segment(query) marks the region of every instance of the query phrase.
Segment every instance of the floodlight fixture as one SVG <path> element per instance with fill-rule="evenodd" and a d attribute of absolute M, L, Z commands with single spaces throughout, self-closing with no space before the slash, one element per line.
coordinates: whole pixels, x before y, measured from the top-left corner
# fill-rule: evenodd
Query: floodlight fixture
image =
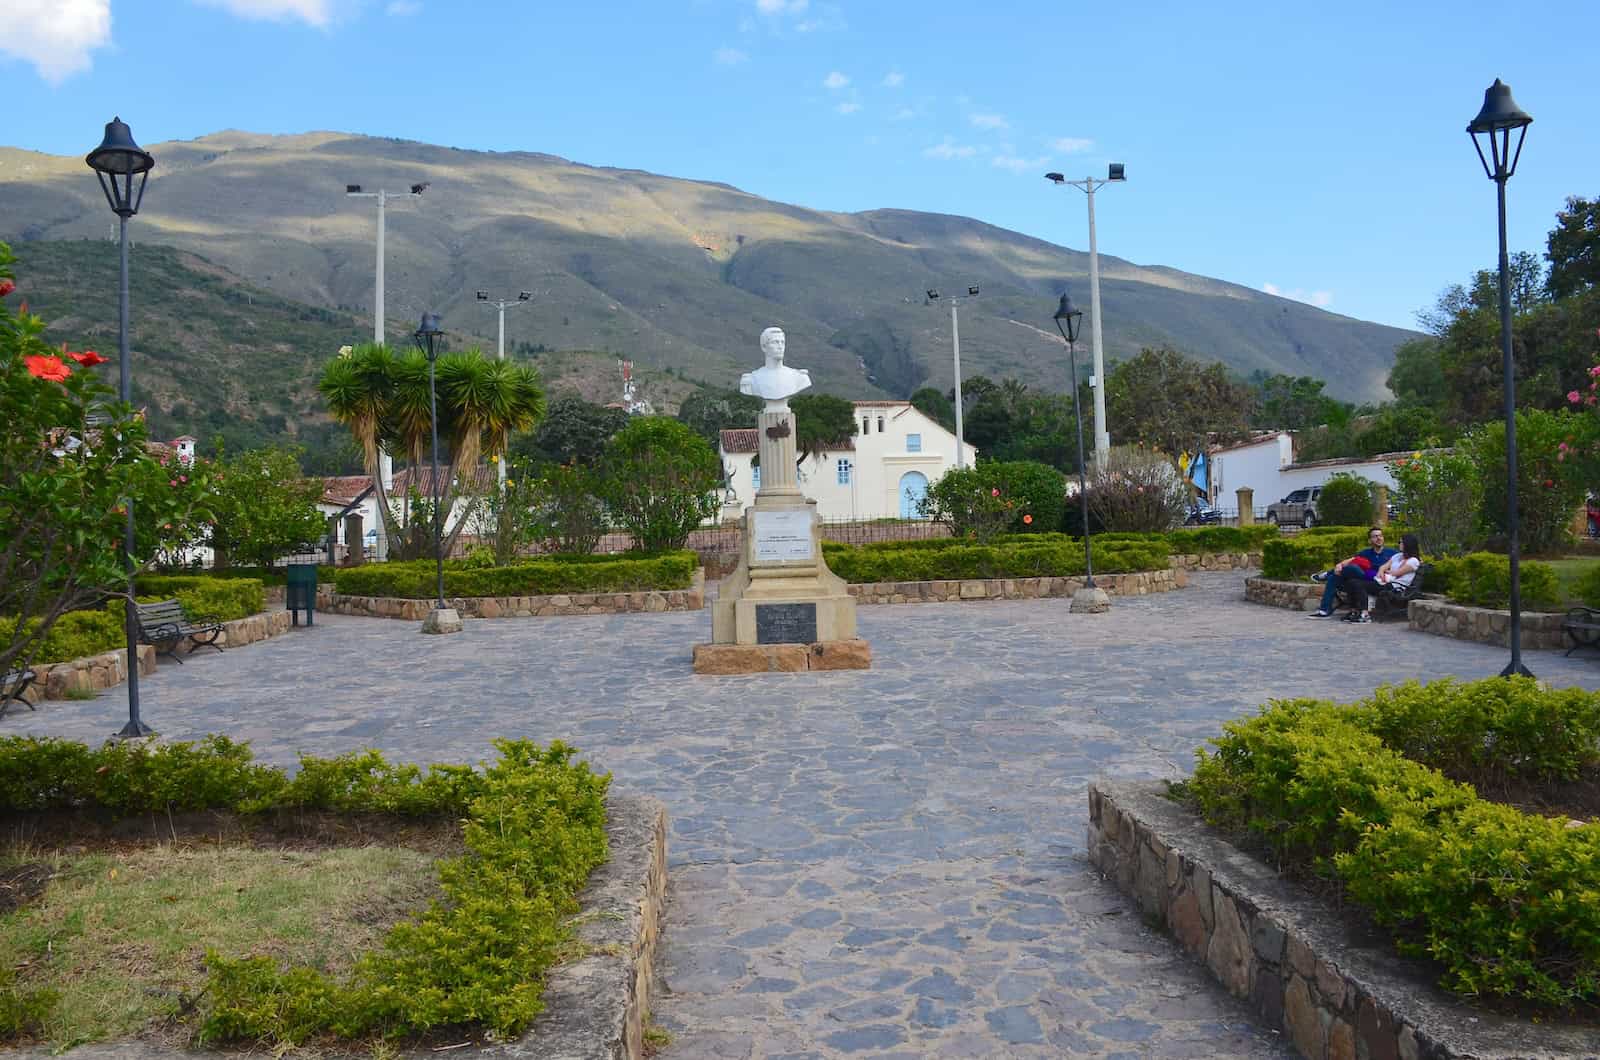
<path fill-rule="evenodd" d="M 529 301 L 532 297 L 532 292 L 522 291 L 518 295 L 518 300 L 524 302 Z"/>
<path fill-rule="evenodd" d="M 1045 178 L 1057 184 L 1061 184 L 1065 182 L 1064 174 L 1059 172 L 1049 172 L 1045 174 Z"/>
<path fill-rule="evenodd" d="M 410 195 L 420 195 L 430 186 L 430 182 L 423 182 L 410 185 Z"/>
<path fill-rule="evenodd" d="M 1123 163 L 1114 162 L 1109 164 L 1108 171 L 1108 181 L 1115 182 L 1125 181 L 1125 167 Z"/>
<path fill-rule="evenodd" d="M 475 292 L 477 301 L 489 301 L 489 293 L 485 290 L 479 290 Z"/>
<path fill-rule="evenodd" d="M 358 184 L 346 184 L 346 194 L 351 195 L 360 194 L 362 190 L 362 185 Z"/>
<path fill-rule="evenodd" d="M 926 291 L 927 298 L 930 302 L 940 298 L 940 292 L 936 289 L 931 288 Z"/>
<path fill-rule="evenodd" d="M 977 296 L 980 292 L 979 286 L 969 286 L 966 293 L 970 296 Z"/>

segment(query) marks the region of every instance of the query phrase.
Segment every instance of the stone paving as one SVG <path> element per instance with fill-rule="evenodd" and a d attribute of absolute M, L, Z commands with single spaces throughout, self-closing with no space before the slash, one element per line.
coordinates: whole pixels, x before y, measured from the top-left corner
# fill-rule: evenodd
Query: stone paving
<path fill-rule="evenodd" d="M 655 1018 L 674 1037 L 665 1057 L 1290 1057 L 1280 1037 L 1253 1027 L 1244 1012 L 1097 876 L 1084 857 L 1087 782 L 1096 777 L 1174 777 L 1223 722 L 1276 695 L 1360 696 L 1385 680 L 1497 674 L 1506 651 L 1380 625 L 1352 626 L 1243 602 L 1243 573 L 1196 574 L 1185 591 L 1116 601 L 1109 615 L 1070 615 L 1067 599 L 861 608 L 860 630 L 874 645 L 872 671 L 699 678 L 689 673 L 689 646 L 709 636 L 709 613 L 469 621 L 462 635 L 424 639 L 411 623 L 319 615 L 315 627 L 220 656 L 200 655 L 144 681 L 144 717 L 170 739 L 227 731 L 273 762 L 373 747 L 404 761 L 469 761 L 486 757 L 496 735 L 567 740 L 624 788 L 661 797 L 671 813 L 671 891 Z M 0 733 L 51 734 L 98 742 L 121 725 L 122 691 L 92 701 L 51 703 L 0 722 Z M 1535 673 L 1556 685 L 1600 686 L 1600 662 L 1539 651 L 1525 656 Z"/>

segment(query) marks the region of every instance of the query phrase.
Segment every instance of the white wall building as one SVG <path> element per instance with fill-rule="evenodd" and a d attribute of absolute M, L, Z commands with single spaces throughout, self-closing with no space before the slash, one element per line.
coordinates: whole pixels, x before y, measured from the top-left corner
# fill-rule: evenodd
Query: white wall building
<path fill-rule="evenodd" d="M 885 518 L 920 518 L 916 506 L 931 485 L 955 465 L 956 436 L 905 401 L 858 401 L 854 403 L 858 434 L 843 446 L 809 456 L 798 468 L 797 481 L 804 495 L 817 501 L 818 515 L 825 520 L 865 520 Z M 756 428 L 721 431 L 719 449 L 727 484 L 721 518 L 736 519 L 751 505 L 760 484 L 760 469 L 754 465 L 759 443 Z M 970 445 L 966 447 L 969 462 L 976 456 Z"/>
<path fill-rule="evenodd" d="M 1259 510 L 1279 500 L 1295 489 L 1322 485 L 1337 473 L 1354 474 L 1393 490 L 1396 484 L 1388 469 L 1389 462 L 1405 454 L 1400 453 L 1382 454 L 1372 458 L 1344 458 L 1295 464 L 1293 438 L 1291 432 L 1276 432 L 1250 441 L 1211 451 L 1209 458 L 1213 503 L 1222 508 L 1234 507 L 1238 488 L 1249 488 L 1254 492 L 1253 503 Z"/>

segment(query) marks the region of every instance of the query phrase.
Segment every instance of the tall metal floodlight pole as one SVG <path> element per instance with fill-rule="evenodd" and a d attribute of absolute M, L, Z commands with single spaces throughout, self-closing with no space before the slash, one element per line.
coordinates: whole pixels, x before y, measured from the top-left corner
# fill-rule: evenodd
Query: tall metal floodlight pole
<path fill-rule="evenodd" d="M 962 378 L 960 350 L 958 308 L 960 297 L 952 294 L 950 301 L 952 328 L 955 418 L 956 422 L 956 468 L 964 468 L 965 452 L 963 414 Z M 927 304 L 931 305 L 941 298 L 939 289 L 929 288 L 926 292 Z M 980 286 L 972 285 L 967 288 L 967 298 L 979 296 Z"/>
<path fill-rule="evenodd" d="M 1076 186 L 1086 192 L 1088 203 L 1088 223 L 1090 255 L 1091 334 L 1095 431 L 1095 449 L 1097 466 L 1103 467 L 1108 459 L 1110 444 L 1104 398 L 1105 386 L 1101 306 L 1094 201 L 1095 189 L 1108 183 L 1125 181 L 1125 166 L 1121 163 L 1109 163 L 1107 179 L 1099 179 L 1090 177 L 1080 181 L 1069 181 L 1059 172 L 1046 173 L 1046 178 L 1056 184 Z"/>
<path fill-rule="evenodd" d="M 376 199 L 378 208 L 376 254 L 374 313 L 374 344 L 385 343 L 385 257 L 386 205 L 390 199 L 419 198 L 429 186 L 429 181 L 409 185 L 409 191 L 404 193 L 390 193 L 383 189 L 372 192 L 364 192 L 361 184 L 347 184 L 345 194 L 349 197 Z M 379 475 L 386 490 L 392 478 L 392 459 L 387 451 L 380 450 Z M 387 557 L 387 538 L 384 518 L 377 519 L 377 558 L 381 560 Z"/>
<path fill-rule="evenodd" d="M 531 292 L 521 290 L 515 300 L 505 299 L 491 299 L 486 290 L 476 290 L 476 298 L 478 302 L 495 306 L 498 311 L 497 359 L 505 360 L 505 310 L 528 303 L 532 296 Z M 497 462 L 499 492 L 504 493 L 507 476 L 506 461 L 502 456 Z"/>
<path fill-rule="evenodd" d="M 1497 184 L 1499 247 L 1499 291 L 1507 467 L 1507 524 L 1509 539 L 1510 609 L 1510 660 L 1500 676 L 1533 675 L 1521 661 L 1520 556 L 1514 374 L 1509 273 L 1506 222 L 1506 183 L 1515 171 L 1527 130 L 1533 119 L 1515 104 L 1509 87 L 1497 79 L 1486 91 L 1481 111 L 1467 127 L 1487 176 Z M 1485 158 L 1484 141 L 1491 147 Z M 1517 140 L 1512 146 L 1513 132 Z"/>
<path fill-rule="evenodd" d="M 127 124 L 115 117 L 106 125 L 102 144 L 86 156 L 86 162 L 96 173 L 108 203 L 119 219 L 120 241 L 119 334 L 120 372 L 120 401 L 131 404 L 130 320 L 128 219 L 139 211 L 149 171 L 154 167 L 153 157 L 137 145 Z M 139 693 L 138 632 L 134 587 L 134 558 L 135 540 L 133 500 L 130 496 L 125 503 L 125 527 L 124 550 L 127 579 L 125 618 L 127 652 L 128 722 L 116 735 L 121 738 L 136 738 L 151 735 L 153 731 L 141 721 Z"/>

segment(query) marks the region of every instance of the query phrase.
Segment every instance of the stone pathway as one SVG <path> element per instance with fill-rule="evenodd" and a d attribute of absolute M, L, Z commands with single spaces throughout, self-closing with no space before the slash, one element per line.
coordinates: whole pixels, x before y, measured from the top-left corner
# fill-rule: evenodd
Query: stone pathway
<path fill-rule="evenodd" d="M 1380 625 L 1350 626 L 1242 602 L 1242 573 L 1194 576 L 1187 591 L 1117 601 L 1107 616 L 1071 615 L 1066 600 L 862 607 L 859 622 L 875 653 L 873 671 L 713 678 L 689 674 L 689 645 L 710 635 L 708 613 L 469 621 L 463 635 L 424 639 L 410 623 L 319 615 L 317 626 L 219 656 L 205 652 L 144 681 L 144 717 L 170 739 L 221 731 L 252 742 L 260 758 L 281 763 L 369 747 L 414 762 L 481 760 L 497 735 L 568 740 L 623 787 L 664 799 L 672 818 L 672 886 L 655 1017 L 674 1039 L 665 1057 L 1290 1057 L 1279 1037 L 1263 1031 L 1090 869 L 1083 857 L 1087 782 L 1096 777 L 1177 776 L 1221 723 L 1277 695 L 1360 696 L 1385 680 L 1497 674 L 1506 652 Z M 93 701 L 51 703 L 0 722 L 0 731 L 101 740 L 120 726 L 125 695 L 118 689 Z M 1600 663 L 1532 652 L 1531 669 L 1556 685 L 1600 686 Z"/>

